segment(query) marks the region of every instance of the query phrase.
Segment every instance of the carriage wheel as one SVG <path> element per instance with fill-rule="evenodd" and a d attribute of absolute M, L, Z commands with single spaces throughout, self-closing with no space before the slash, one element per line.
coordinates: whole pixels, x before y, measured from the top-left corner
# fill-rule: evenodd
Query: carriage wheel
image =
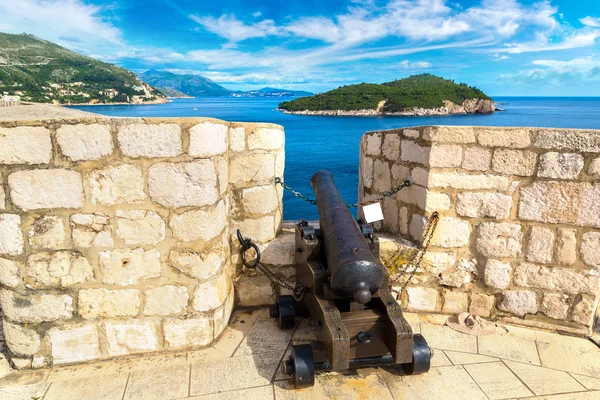
<path fill-rule="evenodd" d="M 288 360 L 284 363 L 284 372 L 293 376 L 295 388 L 305 388 L 314 386 L 314 370 L 313 353 L 311 345 L 306 344 L 304 345 L 294 345 L 292 348 L 292 354 Z"/>
<path fill-rule="evenodd" d="M 278 324 L 280 329 L 292 329 L 295 325 L 295 302 L 293 296 L 289 295 L 278 296 L 277 302 L 270 310 L 270 317 L 278 319 Z"/>
<path fill-rule="evenodd" d="M 425 373 L 429 371 L 430 367 L 430 363 L 432 352 L 423 336 L 419 334 L 415 334 L 413 337 L 413 359 L 411 363 L 403 364 L 402 363 L 402 367 L 405 373 L 409 375 L 413 375 Z"/>

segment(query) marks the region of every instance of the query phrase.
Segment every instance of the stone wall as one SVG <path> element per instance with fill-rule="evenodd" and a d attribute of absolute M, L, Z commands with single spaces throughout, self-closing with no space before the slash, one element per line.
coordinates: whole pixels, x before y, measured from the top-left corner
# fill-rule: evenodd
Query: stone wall
<path fill-rule="evenodd" d="M 245 235 L 267 244 L 281 228 L 282 192 L 275 189 L 274 177 L 284 174 L 284 132 L 276 125 L 231 123 L 210 119 L 128 119 L 97 117 L 0 122 L 0 303 L 4 312 L 4 332 L 14 366 L 21 368 L 70 363 L 134 354 L 210 345 L 225 329 L 234 303 L 233 283 L 239 270 L 234 233 L 239 226 Z"/>
<path fill-rule="evenodd" d="M 600 131 L 524 128 L 422 127 L 365 134 L 361 142 L 359 196 L 362 200 L 375 198 L 410 177 L 414 185 L 383 202 L 384 220 L 376 225 L 379 230 L 420 243 L 425 219 L 434 211 L 439 211 L 441 218 L 431 246 L 420 269 L 402 296 L 402 304 L 410 310 L 455 313 L 468 310 L 481 316 L 583 334 L 590 334 L 600 295 Z"/>

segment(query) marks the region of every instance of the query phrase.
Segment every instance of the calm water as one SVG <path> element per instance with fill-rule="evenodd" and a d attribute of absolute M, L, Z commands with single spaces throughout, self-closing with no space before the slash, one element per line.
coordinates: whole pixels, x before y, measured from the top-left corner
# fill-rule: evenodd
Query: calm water
<path fill-rule="evenodd" d="M 279 99 L 218 98 L 180 99 L 167 104 L 135 106 L 119 105 L 74 107 L 83 110 L 111 116 L 150 117 L 169 117 L 200 116 L 213 117 L 229 121 L 250 122 L 269 122 L 283 125 L 286 132 L 286 158 L 285 181 L 297 190 L 312 195 L 309 179 L 318 169 L 328 169 L 334 174 L 339 191 L 349 204 L 357 201 L 359 144 L 360 138 L 365 131 L 427 125 L 474 125 L 551 127 L 600 129 L 600 98 L 527 98 L 495 97 L 496 101 L 509 112 L 499 112 L 492 115 L 464 115 L 441 117 L 332 117 L 287 115 L 276 111 Z M 286 193 L 284 197 L 284 219 L 318 219 L 316 208 Z"/>

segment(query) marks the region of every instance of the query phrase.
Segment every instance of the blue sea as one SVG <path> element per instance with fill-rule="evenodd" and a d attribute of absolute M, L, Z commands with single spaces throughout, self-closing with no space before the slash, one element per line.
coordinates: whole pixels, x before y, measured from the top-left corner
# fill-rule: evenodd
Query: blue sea
<path fill-rule="evenodd" d="M 464 115 L 437 117 L 336 117 L 288 115 L 275 110 L 281 100 L 276 98 L 217 98 L 177 99 L 169 103 L 156 105 L 114 105 L 73 107 L 83 110 L 110 116 L 131 117 L 212 117 L 228 121 L 251 122 L 270 122 L 284 126 L 286 133 L 286 165 L 284 179 L 286 183 L 302 193 L 313 195 L 309 182 L 313 173 L 321 169 L 327 169 L 333 172 L 339 191 L 348 204 L 357 201 L 358 180 L 359 140 L 366 131 L 428 125 L 459 125 L 522 126 L 600 129 L 600 98 L 495 97 L 498 106 L 508 111 L 488 115 Z M 284 220 L 318 219 L 316 207 L 286 193 L 284 197 Z"/>

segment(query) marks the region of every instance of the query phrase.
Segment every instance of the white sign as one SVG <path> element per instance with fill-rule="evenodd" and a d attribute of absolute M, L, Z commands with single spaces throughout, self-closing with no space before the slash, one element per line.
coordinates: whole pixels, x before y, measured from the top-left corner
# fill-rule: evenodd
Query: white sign
<path fill-rule="evenodd" d="M 369 205 L 363 206 L 363 211 L 364 217 L 367 223 L 370 223 L 383 220 L 384 219 L 382 211 L 381 204 L 379 203 L 375 203 Z"/>

